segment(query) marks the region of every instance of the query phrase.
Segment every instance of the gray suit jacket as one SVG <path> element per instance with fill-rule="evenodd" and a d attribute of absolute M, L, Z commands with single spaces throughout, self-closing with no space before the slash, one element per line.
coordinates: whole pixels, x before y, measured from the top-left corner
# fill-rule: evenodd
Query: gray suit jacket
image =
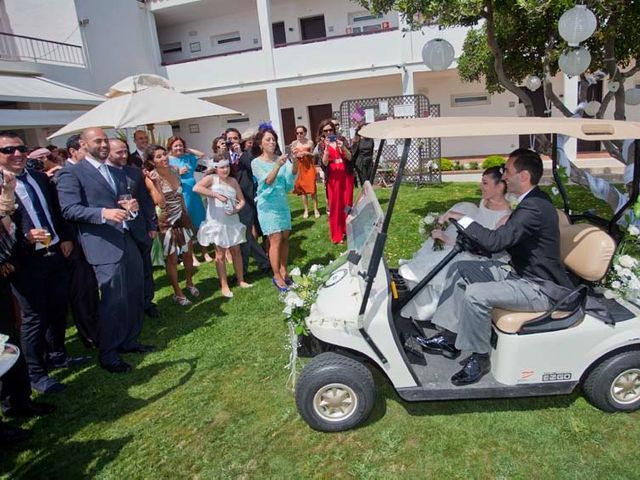
<path fill-rule="evenodd" d="M 75 223 L 78 228 L 79 243 L 82 247 L 89 265 L 99 265 L 119 262 L 122 257 L 125 243 L 125 232 L 122 223 L 102 222 L 102 208 L 120 208 L 117 202 L 119 192 L 114 192 L 109 184 L 92 164 L 85 160 L 75 165 L 63 168 L 60 172 L 57 187 L 60 204 L 63 216 L 67 221 Z M 117 178 L 122 174 L 115 169 L 111 169 L 112 175 L 118 184 Z"/>

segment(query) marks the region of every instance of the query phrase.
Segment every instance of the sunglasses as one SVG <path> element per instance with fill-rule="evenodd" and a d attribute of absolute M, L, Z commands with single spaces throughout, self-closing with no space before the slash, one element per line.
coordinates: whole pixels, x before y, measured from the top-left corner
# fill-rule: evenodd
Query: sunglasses
<path fill-rule="evenodd" d="M 321 131 L 326 132 L 328 132 L 326 133 L 332 132 L 335 130 L 332 128 L 326 129 L 326 128 Z"/>
<path fill-rule="evenodd" d="M 23 145 L 18 145 L 20 146 L 11 146 L 1 147 L 0 149 L 0 153 L 7 155 L 9 155 L 14 154 L 16 150 L 20 152 L 21 153 L 25 153 L 29 150 L 28 149 L 27 147 Z"/>

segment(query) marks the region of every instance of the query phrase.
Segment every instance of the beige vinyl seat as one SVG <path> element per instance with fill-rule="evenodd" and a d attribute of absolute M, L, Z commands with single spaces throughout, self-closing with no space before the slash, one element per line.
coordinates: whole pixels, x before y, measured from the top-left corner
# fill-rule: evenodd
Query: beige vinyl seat
<path fill-rule="evenodd" d="M 615 242 L 611 236 L 600 228 L 586 223 L 571 224 L 564 212 L 558 210 L 559 220 L 561 257 L 567 270 L 584 280 L 594 282 L 602 279 L 609 269 L 616 247 Z M 495 308 L 492 313 L 492 319 L 495 326 L 502 332 L 513 334 L 518 333 L 523 326 L 544 316 L 548 312 L 516 312 Z M 562 320 L 573 313 L 557 310 L 550 315 L 553 320 Z"/>

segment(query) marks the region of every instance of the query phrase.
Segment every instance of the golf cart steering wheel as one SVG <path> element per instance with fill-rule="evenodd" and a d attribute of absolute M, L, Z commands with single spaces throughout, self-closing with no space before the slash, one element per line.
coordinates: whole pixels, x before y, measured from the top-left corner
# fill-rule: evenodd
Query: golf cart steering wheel
<path fill-rule="evenodd" d="M 467 251 L 474 254 L 483 256 L 491 258 L 492 254 L 482 246 L 466 232 L 466 230 L 461 226 L 457 220 L 451 218 L 449 221 L 453 224 L 458 232 L 458 237 L 457 242 L 460 246 L 462 250 Z"/>

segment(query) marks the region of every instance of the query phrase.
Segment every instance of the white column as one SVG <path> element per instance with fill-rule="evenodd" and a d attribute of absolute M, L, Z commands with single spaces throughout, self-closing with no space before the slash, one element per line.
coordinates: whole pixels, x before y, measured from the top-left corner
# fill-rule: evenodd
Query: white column
<path fill-rule="evenodd" d="M 579 76 L 575 76 L 570 79 L 567 75 L 563 75 L 564 85 L 564 91 L 563 102 L 567 109 L 575 113 L 578 103 Z M 570 160 L 575 161 L 577 153 L 577 139 L 571 138 L 566 144 L 564 149 Z"/>
<path fill-rule="evenodd" d="M 280 107 L 277 88 L 273 87 L 267 87 L 266 90 L 268 107 L 269 119 L 275 132 L 278 134 L 280 147 L 284 153 L 284 139 L 282 129 L 280 113 Z"/>
<path fill-rule="evenodd" d="M 257 0 L 257 9 L 259 24 L 262 51 L 268 70 L 275 78 L 275 70 L 273 54 L 273 44 L 272 23 L 270 11 L 270 0 Z"/>

